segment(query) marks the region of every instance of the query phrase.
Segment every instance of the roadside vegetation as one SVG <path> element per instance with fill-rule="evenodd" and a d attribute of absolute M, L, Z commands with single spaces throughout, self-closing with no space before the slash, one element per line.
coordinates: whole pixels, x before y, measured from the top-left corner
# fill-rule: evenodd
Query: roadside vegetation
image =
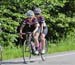
<path fill-rule="evenodd" d="M 47 38 L 49 46 L 48 54 L 49 53 L 53 53 L 57 52 L 66 51 L 75 50 L 75 0 L 37 0 L 39 1 L 35 0 L 0 0 L 0 45 L 4 46 L 3 47 L 3 59 L 8 59 L 22 57 L 22 47 L 20 42 L 19 44 L 19 27 L 24 18 L 26 18 L 25 13 L 30 9 L 34 10 L 32 9 L 35 7 L 40 7 L 42 10 L 42 15 L 45 17 L 48 28 L 48 33 Z"/>
<path fill-rule="evenodd" d="M 74 40 L 75 36 L 75 35 L 70 35 L 73 37 L 69 37 L 69 36 L 65 39 L 64 39 L 59 42 L 54 43 L 49 41 L 47 41 L 48 45 L 48 52 L 49 54 L 58 52 L 62 52 L 75 50 L 75 38 Z M 4 60 L 6 59 L 10 59 L 23 57 L 22 47 L 18 46 L 17 48 L 16 46 L 12 48 L 9 46 L 10 47 L 5 47 L 3 50 L 3 56 L 2 56 Z M 27 53 L 26 57 L 28 55 Z"/>

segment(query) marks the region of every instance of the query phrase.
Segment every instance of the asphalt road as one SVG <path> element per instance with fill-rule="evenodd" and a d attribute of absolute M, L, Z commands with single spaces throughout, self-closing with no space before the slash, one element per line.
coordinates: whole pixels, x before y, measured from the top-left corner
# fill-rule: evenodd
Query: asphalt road
<path fill-rule="evenodd" d="M 6 60 L 2 61 L 2 64 L 0 65 L 75 65 L 75 51 L 70 51 L 68 52 L 64 52 L 51 54 L 50 55 L 46 55 L 45 58 L 46 58 L 45 61 L 42 61 L 40 57 L 41 56 L 35 56 L 30 59 L 32 60 L 27 59 L 27 64 L 25 64 L 23 63 L 23 59 L 21 58 L 16 59 Z"/>

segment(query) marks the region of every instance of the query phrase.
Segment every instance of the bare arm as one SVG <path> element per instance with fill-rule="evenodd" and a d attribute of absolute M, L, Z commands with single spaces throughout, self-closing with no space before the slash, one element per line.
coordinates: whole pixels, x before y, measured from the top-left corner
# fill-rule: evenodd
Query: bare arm
<path fill-rule="evenodd" d="M 23 27 L 24 29 L 25 24 L 22 24 L 20 28 L 20 33 L 22 33 Z"/>
<path fill-rule="evenodd" d="M 41 34 L 43 31 L 43 22 L 41 25 Z"/>
<path fill-rule="evenodd" d="M 20 28 L 20 35 L 21 39 L 23 39 L 22 35 L 22 31 L 25 25 L 23 23 Z"/>
<path fill-rule="evenodd" d="M 46 25 L 45 20 L 42 24 L 41 22 L 41 34 L 43 31 L 43 29 Z"/>
<path fill-rule="evenodd" d="M 38 23 L 34 26 L 36 26 L 35 30 L 32 32 L 34 33 L 38 30 L 39 26 L 39 23 Z"/>

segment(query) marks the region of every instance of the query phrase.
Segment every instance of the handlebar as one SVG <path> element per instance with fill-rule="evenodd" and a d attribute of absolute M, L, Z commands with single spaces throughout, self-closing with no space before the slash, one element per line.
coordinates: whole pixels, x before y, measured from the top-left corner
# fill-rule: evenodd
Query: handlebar
<path fill-rule="evenodd" d="M 21 35 L 30 34 L 33 32 L 27 32 L 25 33 L 20 33 Z"/>

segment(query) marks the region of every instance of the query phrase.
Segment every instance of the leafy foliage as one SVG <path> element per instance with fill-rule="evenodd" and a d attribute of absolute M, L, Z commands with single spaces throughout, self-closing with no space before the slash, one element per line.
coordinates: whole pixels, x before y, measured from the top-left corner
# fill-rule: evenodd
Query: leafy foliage
<path fill-rule="evenodd" d="M 45 17 L 48 28 L 49 32 L 48 30 L 48 36 L 47 34 L 48 39 L 52 40 L 52 41 L 56 42 L 56 41 L 61 39 L 67 37 L 68 33 L 71 33 L 71 31 L 73 32 L 75 31 L 74 27 L 75 29 L 75 0 L 70 1 L 72 0 L 0 0 L 0 25 L 1 23 L 0 28 L 1 28 L 0 32 L 1 30 L 0 35 L 0 44 L 14 46 L 12 45 L 16 45 L 12 43 L 14 43 L 19 40 L 17 40 L 18 35 L 17 32 L 17 28 L 25 17 L 24 13 L 25 14 L 29 9 L 32 9 L 33 11 L 34 7 L 40 7 L 42 10 L 42 15 Z"/>

